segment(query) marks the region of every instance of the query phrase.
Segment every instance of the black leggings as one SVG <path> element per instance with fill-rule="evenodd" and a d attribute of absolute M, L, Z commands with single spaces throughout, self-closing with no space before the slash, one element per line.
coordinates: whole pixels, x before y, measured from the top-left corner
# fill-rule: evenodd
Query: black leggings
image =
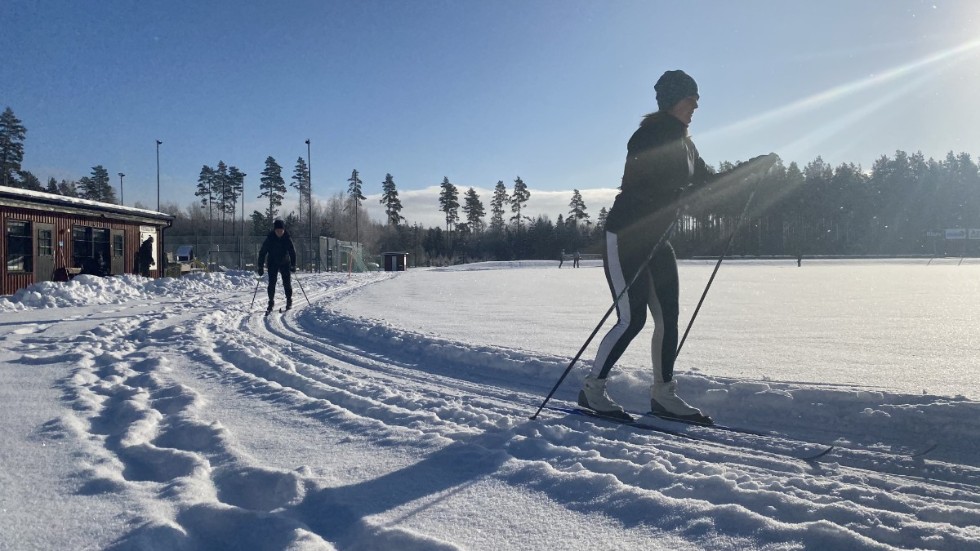
<path fill-rule="evenodd" d="M 665 242 L 647 265 L 643 264 L 655 244 L 644 240 L 625 240 L 621 242 L 617 233 L 607 232 L 604 262 L 606 279 L 614 299 L 618 296 L 638 271 L 643 270 L 635 282 L 616 304 L 618 320 L 601 341 L 592 370 L 591 375 L 600 379 L 606 378 L 613 366 L 645 324 L 647 308 L 653 314 L 655 329 L 652 341 L 652 360 L 656 382 L 669 382 L 672 378 L 678 340 L 679 286 L 676 257 L 669 242 Z"/>
<path fill-rule="evenodd" d="M 287 301 L 287 302 L 291 302 L 292 292 L 291 279 L 291 275 L 289 266 L 281 266 L 277 269 L 269 268 L 269 273 L 268 294 L 270 305 L 274 303 L 274 295 L 278 275 L 281 274 L 283 283 L 283 287 Z"/>

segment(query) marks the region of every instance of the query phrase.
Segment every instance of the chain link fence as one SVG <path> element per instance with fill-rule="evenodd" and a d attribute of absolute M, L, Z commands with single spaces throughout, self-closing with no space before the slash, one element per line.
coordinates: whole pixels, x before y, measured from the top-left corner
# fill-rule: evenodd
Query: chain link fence
<path fill-rule="evenodd" d="M 182 273 L 193 271 L 216 271 L 224 269 L 235 269 L 254 270 L 265 236 L 245 236 L 217 237 L 172 235 L 167 233 L 164 246 L 168 262 Z M 291 236 L 297 256 L 297 269 L 305 271 L 366 271 L 378 269 L 378 260 L 364 257 L 363 248 L 360 243 L 339 240 L 326 237 L 309 238 Z"/>

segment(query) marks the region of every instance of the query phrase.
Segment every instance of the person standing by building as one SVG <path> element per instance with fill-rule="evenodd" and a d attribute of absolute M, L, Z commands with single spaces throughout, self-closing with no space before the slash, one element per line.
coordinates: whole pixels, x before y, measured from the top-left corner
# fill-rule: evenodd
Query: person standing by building
<path fill-rule="evenodd" d="M 150 235 L 140 246 L 137 253 L 138 266 L 139 274 L 145 277 L 150 277 L 150 267 L 155 264 L 153 257 L 154 238 Z"/>
<path fill-rule="evenodd" d="M 611 369 L 644 325 L 648 308 L 653 315 L 655 326 L 652 342 L 654 381 L 651 390 L 651 411 L 657 415 L 708 424 L 713 420 L 678 396 L 673 371 L 678 342 L 679 282 L 676 258 L 669 241 L 664 241 L 648 263 L 644 264 L 660 239 L 671 227 L 684 200 L 691 199 L 690 193 L 725 175 L 713 175 L 699 155 L 687 132 L 700 98 L 696 81 L 682 71 L 666 71 L 655 85 L 658 112 L 646 115 L 629 141 L 621 189 L 606 220 L 604 266 L 607 283 L 616 303 L 618 320 L 601 341 L 591 372 L 586 378 L 577 400 L 581 406 L 612 417 L 631 418 L 606 392 L 606 381 Z M 752 169 L 747 174 L 768 169 L 778 158 L 773 154 L 754 159 L 732 170 Z M 637 273 L 635 283 L 626 290 L 628 284 Z"/>
<path fill-rule="evenodd" d="M 274 299 L 277 277 L 281 274 L 286 298 L 286 311 L 292 307 L 292 297 L 291 274 L 296 268 L 296 254 L 294 246 L 282 220 L 275 220 L 273 229 L 267 236 L 260 249 L 257 265 L 258 276 L 263 276 L 263 267 L 267 268 L 269 273 L 267 316 L 272 310 L 275 303 Z"/>

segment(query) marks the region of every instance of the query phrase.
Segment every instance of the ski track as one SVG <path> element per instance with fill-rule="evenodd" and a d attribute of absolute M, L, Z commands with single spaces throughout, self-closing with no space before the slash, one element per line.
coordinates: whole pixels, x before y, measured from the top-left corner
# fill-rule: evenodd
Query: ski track
<path fill-rule="evenodd" d="M 333 275 L 302 278 L 312 306 L 300 292 L 293 311 L 267 317 L 243 307 L 252 298 L 251 282 L 197 301 L 165 300 L 166 313 L 114 305 L 115 312 L 76 336 L 47 335 L 48 323 L 18 328 L 15 353 L 21 362 L 46 362 L 45 346 L 70 347 L 75 368 L 59 385 L 72 410 L 43 428 L 50 434 L 71 435 L 85 444 L 78 461 L 82 495 L 113 492 L 155 496 L 157 506 L 134 512 L 133 530 L 112 544 L 112 549 L 233 549 L 255 541 L 270 549 L 451 549 L 481 546 L 473 541 L 444 542 L 414 531 L 371 521 L 352 493 L 338 492 L 306 465 L 292 470 L 260 463 L 220 421 L 207 421 L 207 400 L 195 387 L 218 383 L 246 398 L 288 410 L 332 431 L 382 447 L 409 447 L 430 455 L 438 465 L 466 465 L 460 472 L 446 472 L 445 492 L 465 486 L 475 476 L 506 486 L 530 489 L 576 514 L 606 516 L 626 529 L 672 534 L 697 546 L 720 549 L 754 548 L 797 549 L 980 549 L 980 470 L 977 466 L 908 455 L 902 451 L 843 444 L 817 463 L 786 456 L 826 445 L 681 427 L 710 439 L 695 441 L 639 431 L 594 420 L 543 412 L 537 421 L 527 419 L 569 358 L 538 356 L 522 351 L 462 344 L 345 316 L 330 309 L 330 304 L 393 275 L 371 274 L 346 278 Z M 361 491 L 380 491 L 368 484 Z"/>

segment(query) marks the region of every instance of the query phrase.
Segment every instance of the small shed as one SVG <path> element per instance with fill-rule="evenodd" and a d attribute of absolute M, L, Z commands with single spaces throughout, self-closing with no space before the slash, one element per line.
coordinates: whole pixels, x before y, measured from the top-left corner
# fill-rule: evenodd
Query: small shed
<path fill-rule="evenodd" d="M 195 259 L 194 252 L 194 247 L 191 245 L 180 245 L 176 250 L 176 258 L 177 262 L 190 262 Z"/>
<path fill-rule="evenodd" d="M 384 271 L 405 271 L 408 265 L 407 261 L 408 253 L 406 252 L 382 252 Z"/>

